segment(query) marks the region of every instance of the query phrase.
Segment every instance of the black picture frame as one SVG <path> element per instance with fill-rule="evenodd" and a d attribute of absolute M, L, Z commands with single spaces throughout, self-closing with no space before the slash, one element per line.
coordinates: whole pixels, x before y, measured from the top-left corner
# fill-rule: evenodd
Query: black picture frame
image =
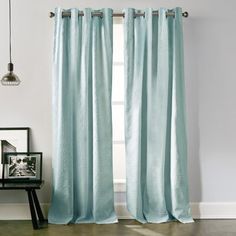
<path fill-rule="evenodd" d="M 10 152 L 4 154 L 4 162 L 3 167 L 4 171 L 3 182 L 11 182 L 15 183 L 19 182 L 28 183 L 38 183 L 42 182 L 42 161 L 43 153 L 41 152 L 14 152 L 10 153 Z"/>
<path fill-rule="evenodd" d="M 0 127 L 0 159 L 2 164 L 4 165 L 4 155 L 5 153 L 14 152 L 30 152 L 30 128 L 28 127 Z M 2 179 L 4 179 L 4 168 L 0 168 L 2 169 Z"/>

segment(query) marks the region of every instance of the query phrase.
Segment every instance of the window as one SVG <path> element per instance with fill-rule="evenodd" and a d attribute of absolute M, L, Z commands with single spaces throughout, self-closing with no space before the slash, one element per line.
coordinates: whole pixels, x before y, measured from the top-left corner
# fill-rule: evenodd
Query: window
<path fill-rule="evenodd" d="M 125 153 L 124 130 L 124 69 L 123 38 L 123 24 L 122 26 L 121 21 L 114 18 L 113 33 L 113 77 L 112 98 L 113 120 L 113 169 L 114 183 L 125 183 Z"/>

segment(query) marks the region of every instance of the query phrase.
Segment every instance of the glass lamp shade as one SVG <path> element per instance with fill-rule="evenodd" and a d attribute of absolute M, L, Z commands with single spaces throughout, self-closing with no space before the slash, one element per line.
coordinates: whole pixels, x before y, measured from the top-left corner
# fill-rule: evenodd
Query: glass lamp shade
<path fill-rule="evenodd" d="M 3 76 L 2 80 L 1 78 L 1 83 L 2 85 L 11 86 L 15 86 L 19 85 L 21 81 L 19 80 L 18 76 L 11 71 L 10 72 Z"/>
<path fill-rule="evenodd" d="M 21 82 L 17 75 L 13 73 L 13 65 L 11 62 L 8 64 L 8 68 L 9 72 L 7 74 L 3 76 L 1 80 L 1 84 L 7 86 L 18 86 L 20 83 Z"/>

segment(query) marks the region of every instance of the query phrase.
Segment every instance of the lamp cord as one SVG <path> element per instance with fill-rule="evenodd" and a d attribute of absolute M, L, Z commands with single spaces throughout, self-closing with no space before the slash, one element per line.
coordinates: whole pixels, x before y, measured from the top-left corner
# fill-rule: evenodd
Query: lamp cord
<path fill-rule="evenodd" d="M 12 63 L 12 57 L 11 52 L 12 50 L 11 39 L 12 41 L 11 36 L 12 38 L 11 33 L 11 27 L 12 29 L 11 22 L 11 0 L 9 0 L 9 49 L 10 63 Z"/>

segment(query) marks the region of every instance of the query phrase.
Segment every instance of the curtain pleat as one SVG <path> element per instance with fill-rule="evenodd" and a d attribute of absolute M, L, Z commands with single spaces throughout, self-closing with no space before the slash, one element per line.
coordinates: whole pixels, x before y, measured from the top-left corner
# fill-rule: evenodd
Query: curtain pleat
<path fill-rule="evenodd" d="M 58 224 L 77 223 L 112 223 L 117 222 L 114 207 L 112 161 L 112 128 L 111 103 L 113 34 L 112 25 L 112 9 L 102 9 L 103 17 L 95 16 L 91 17 L 91 9 L 84 9 L 84 16 L 78 16 L 78 9 L 70 9 L 71 17 L 66 17 L 62 18 L 62 9 L 58 8 L 56 11 L 54 45 L 53 76 L 53 185 L 52 202 L 49 213 L 49 222 Z"/>
<path fill-rule="evenodd" d="M 159 9 L 159 16 L 152 15 L 153 9 L 150 8 L 145 10 L 145 17 L 134 17 L 135 9 L 128 8 L 124 10 L 125 16 L 124 22 L 125 46 L 125 132 L 126 154 L 127 196 L 127 203 L 128 209 L 135 219 L 143 223 L 147 222 L 156 223 L 164 222 L 176 219 L 182 222 L 192 222 L 190 211 L 188 193 L 187 168 L 187 144 L 185 124 L 185 111 L 183 67 L 183 46 L 182 15 L 181 8 L 176 8 L 172 10 L 175 14 L 175 18 L 170 16 L 166 17 L 167 9 L 163 8 Z"/>

